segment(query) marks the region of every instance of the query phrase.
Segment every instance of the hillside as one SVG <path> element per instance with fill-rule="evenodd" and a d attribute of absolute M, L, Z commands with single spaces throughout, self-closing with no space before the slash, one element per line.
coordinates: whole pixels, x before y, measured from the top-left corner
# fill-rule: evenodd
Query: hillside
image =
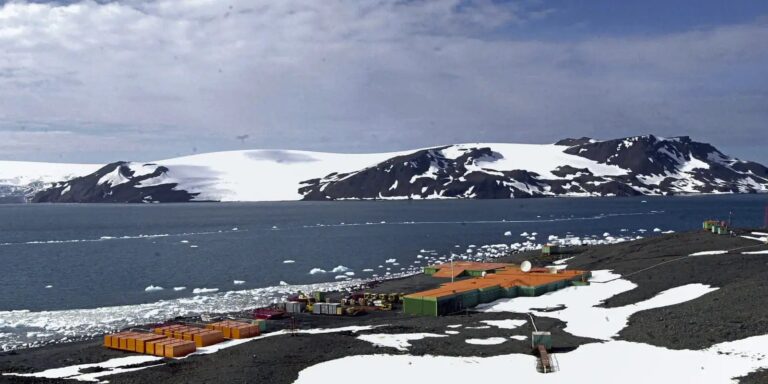
<path fill-rule="evenodd" d="M 647 135 L 628 138 L 600 141 L 588 138 L 565 139 L 553 144 L 526 144 L 480 143 L 448 145 L 401 152 L 366 154 L 344 154 L 283 150 L 252 150 L 209 153 L 144 163 L 134 162 L 118 162 L 102 165 L 29 163 L 14 167 L 4 167 L 0 177 L 0 197 L 22 199 L 38 202 L 157 202 L 226 201 L 329 200 L 362 199 L 524 198 L 532 197 L 667 195 L 709 193 L 762 193 L 768 191 L 768 168 L 755 162 L 744 161 L 725 155 L 710 144 L 696 142 L 687 137 L 665 138 Z"/>

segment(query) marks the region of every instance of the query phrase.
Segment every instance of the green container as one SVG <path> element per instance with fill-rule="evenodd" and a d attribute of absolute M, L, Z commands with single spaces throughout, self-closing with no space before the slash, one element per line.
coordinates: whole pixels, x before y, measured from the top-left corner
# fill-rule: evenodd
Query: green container
<path fill-rule="evenodd" d="M 438 316 L 437 307 L 437 302 L 434 298 L 424 297 L 403 297 L 403 312 L 414 315 L 433 316 Z"/>
<path fill-rule="evenodd" d="M 558 247 L 554 245 L 544 245 L 542 248 L 542 254 L 549 255 L 557 254 L 558 252 Z"/>
<path fill-rule="evenodd" d="M 544 345 L 547 350 L 550 350 L 552 347 L 552 338 L 550 332 L 545 332 L 539 331 L 534 333 L 533 331 L 531 341 L 532 339 L 532 347 L 536 348 L 535 347 L 539 345 Z"/>
<path fill-rule="evenodd" d="M 519 296 L 518 287 L 516 286 L 512 286 L 514 287 L 503 288 L 503 292 L 502 293 L 505 298 L 513 298 Z"/>
<path fill-rule="evenodd" d="M 478 290 L 472 290 L 470 291 L 464 292 L 461 296 L 462 301 L 462 305 L 466 308 L 474 307 L 481 303 L 480 299 L 480 295 Z"/>
<path fill-rule="evenodd" d="M 256 319 L 251 322 L 254 325 L 258 325 L 260 332 L 263 333 L 266 331 L 267 327 L 267 321 L 263 319 Z"/>
<path fill-rule="evenodd" d="M 424 267 L 424 273 L 427 275 L 432 275 L 438 271 L 440 269 L 436 267 Z"/>
<path fill-rule="evenodd" d="M 496 300 L 502 297 L 502 289 L 498 285 L 496 286 L 488 287 L 479 289 L 479 299 L 481 303 L 488 303 Z"/>

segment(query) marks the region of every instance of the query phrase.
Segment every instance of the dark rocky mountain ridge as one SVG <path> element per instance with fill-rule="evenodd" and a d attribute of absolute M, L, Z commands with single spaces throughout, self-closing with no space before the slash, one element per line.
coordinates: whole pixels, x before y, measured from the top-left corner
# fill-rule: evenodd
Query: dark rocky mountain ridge
<path fill-rule="evenodd" d="M 725 155 L 710 144 L 696 142 L 687 137 L 663 138 L 647 135 L 620 139 L 599 141 L 591 138 L 563 139 L 552 145 L 498 144 L 456 144 L 405 152 L 371 165 L 354 169 L 355 165 L 347 166 L 354 171 L 322 173 L 313 178 L 296 183 L 294 190 L 304 200 L 469 198 L 486 199 L 573 196 L 612 196 L 669 195 L 707 193 L 768 193 L 768 168 L 758 163 L 738 160 Z M 227 179 L 223 182 L 208 175 L 191 174 L 189 168 L 184 172 L 175 172 L 186 166 L 114 162 L 91 174 L 56 183 L 35 193 L 31 202 L 82 203 L 134 203 L 199 201 L 201 196 L 211 196 L 211 190 L 234 181 Z M 270 188 L 273 180 L 259 179 L 248 188 Z M 224 167 L 240 167 L 239 178 L 248 178 L 248 169 L 239 164 L 224 163 Z M 312 168 L 320 161 L 307 154 Z M 258 163 L 262 167 L 270 167 L 269 163 Z"/>

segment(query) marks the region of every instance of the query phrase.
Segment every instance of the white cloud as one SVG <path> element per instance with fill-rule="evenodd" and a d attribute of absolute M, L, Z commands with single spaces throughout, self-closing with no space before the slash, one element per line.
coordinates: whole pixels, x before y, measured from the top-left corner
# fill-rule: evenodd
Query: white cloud
<path fill-rule="evenodd" d="M 638 37 L 603 37 L 547 41 L 517 39 L 514 32 L 547 16 L 552 10 L 486 1 L 293 1 L 137 0 L 100 4 L 90 0 L 67 5 L 12 2 L 0 7 L 0 121 L 24 120 L 64 126 L 99 151 L 106 137 L 138 146 L 137 157 L 167 157 L 196 146 L 202 151 L 240 146 L 234 135 L 251 134 L 249 146 L 339 150 L 361 150 L 406 148 L 446 141 L 547 141 L 573 134 L 616 136 L 639 133 L 690 134 L 705 140 L 745 142 L 762 130 L 766 116 L 765 69 L 768 65 L 768 26 L 761 24 L 736 25 L 669 35 Z M 18 140 L 13 151 L 0 147 L 0 157 L 19 156 L 30 144 Z M 37 147 L 53 145 L 61 138 L 41 135 Z M 745 131 L 742 138 L 722 132 L 725 125 Z M 78 129 L 81 120 L 100 131 Z M 113 160 L 105 150 L 99 160 Z M 512 27 L 513 33 L 497 33 Z"/>

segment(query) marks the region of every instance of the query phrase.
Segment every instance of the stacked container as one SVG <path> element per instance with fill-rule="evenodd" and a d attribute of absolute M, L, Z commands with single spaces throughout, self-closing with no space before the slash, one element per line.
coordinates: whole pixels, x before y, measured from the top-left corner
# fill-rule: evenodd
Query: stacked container
<path fill-rule="evenodd" d="M 182 325 L 170 325 L 152 329 L 153 333 L 160 335 L 164 335 L 168 337 L 181 340 L 192 341 L 198 347 L 206 347 L 223 341 L 224 337 L 222 332 L 218 330 L 206 329 Z"/>

